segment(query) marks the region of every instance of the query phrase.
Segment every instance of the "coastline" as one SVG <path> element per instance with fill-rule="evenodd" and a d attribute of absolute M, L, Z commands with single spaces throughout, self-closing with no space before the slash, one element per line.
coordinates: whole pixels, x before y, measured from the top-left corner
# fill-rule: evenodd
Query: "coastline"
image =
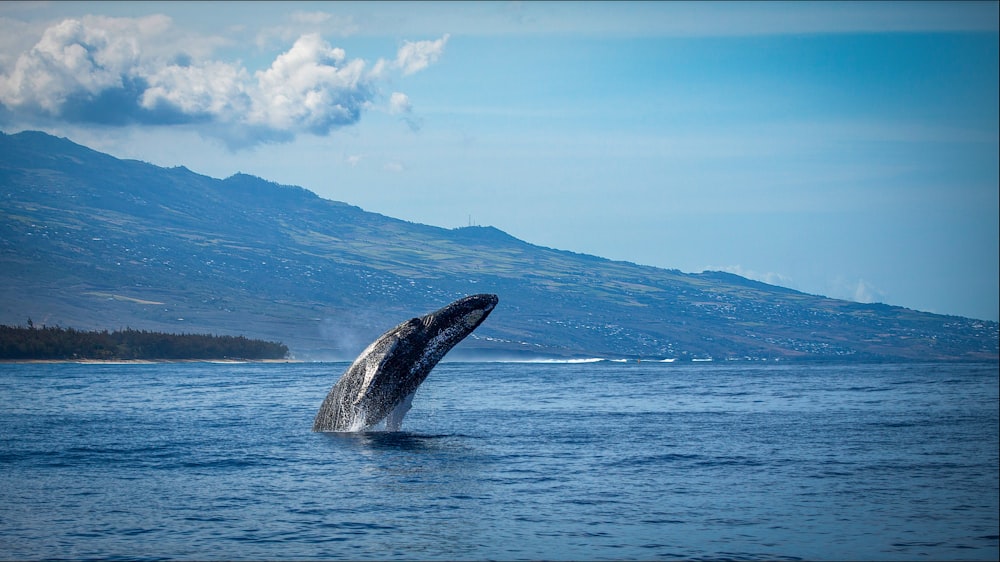
<path fill-rule="evenodd" d="M 223 358 L 221 359 L 133 359 L 125 360 L 109 359 L 105 360 L 101 359 L 0 359 L 0 364 L 150 364 L 173 363 L 211 363 L 234 364 L 257 363 L 300 363 L 304 361 L 293 359 L 235 359 Z"/>

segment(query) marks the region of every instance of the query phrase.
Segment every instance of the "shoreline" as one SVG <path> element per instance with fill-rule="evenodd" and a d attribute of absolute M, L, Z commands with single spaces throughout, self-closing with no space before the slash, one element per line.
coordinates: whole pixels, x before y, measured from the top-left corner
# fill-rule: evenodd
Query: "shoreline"
<path fill-rule="evenodd" d="M 293 359 L 235 359 L 224 358 L 220 359 L 0 359 L 0 364 L 152 364 L 175 363 L 212 363 L 235 364 L 258 363 L 300 363 L 304 361 Z"/>

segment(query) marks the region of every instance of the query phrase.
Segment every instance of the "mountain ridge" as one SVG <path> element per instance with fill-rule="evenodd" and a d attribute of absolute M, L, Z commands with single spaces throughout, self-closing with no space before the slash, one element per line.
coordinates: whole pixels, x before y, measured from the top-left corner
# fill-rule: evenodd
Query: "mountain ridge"
<path fill-rule="evenodd" d="M 491 320 L 454 351 L 456 355 L 653 358 L 935 360 L 997 360 L 997 323 L 921 312 L 888 305 L 867 305 L 812 295 L 722 272 L 686 273 L 533 245 L 488 225 L 446 229 L 392 218 L 319 196 L 300 186 L 286 186 L 240 172 L 222 180 L 198 174 L 184 167 L 164 168 L 136 160 L 122 160 L 42 132 L 0 136 L 0 265 L 0 323 L 16 324 L 26 319 L 86 329 L 133 328 L 242 335 L 282 340 L 300 358 L 350 358 L 385 329 L 472 292 L 495 292 L 502 299 Z"/>

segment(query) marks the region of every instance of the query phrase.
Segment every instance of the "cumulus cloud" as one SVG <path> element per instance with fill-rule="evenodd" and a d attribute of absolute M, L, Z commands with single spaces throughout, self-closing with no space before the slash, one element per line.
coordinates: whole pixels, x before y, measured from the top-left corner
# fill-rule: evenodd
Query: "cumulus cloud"
<path fill-rule="evenodd" d="M 318 35 L 312 34 L 300 37 L 289 51 L 279 56 L 267 70 L 256 72 L 257 86 L 247 120 L 252 124 L 259 124 L 279 130 L 306 130 L 318 134 L 325 134 L 335 127 L 355 123 L 360 117 L 361 112 L 373 97 L 373 88 L 364 74 L 365 61 L 358 59 L 347 61 L 345 50 L 332 47 Z"/>
<path fill-rule="evenodd" d="M 449 34 L 445 34 L 439 39 L 431 41 L 404 42 L 404 44 L 398 51 L 395 65 L 402 70 L 404 75 L 411 75 L 424 69 L 439 59 L 449 38 Z"/>
<path fill-rule="evenodd" d="M 181 114 L 193 116 L 233 116 L 246 112 L 251 103 L 251 93 L 247 89 L 248 79 L 247 72 L 235 66 L 219 62 L 210 61 L 196 66 L 175 64 L 162 67 L 145 78 L 147 86 L 138 100 L 141 107 L 151 111 L 167 108 L 175 110 Z"/>
<path fill-rule="evenodd" d="M 78 96 L 95 96 L 107 90 L 124 89 L 127 77 L 138 67 L 139 47 L 135 38 L 145 28 L 159 22 L 159 18 L 147 18 L 125 22 L 104 18 L 96 21 L 97 25 L 86 25 L 78 20 L 66 20 L 45 30 L 39 41 L 26 53 L 17 58 L 13 71 L 0 77 L 0 99 L 6 106 L 15 108 L 24 107 L 56 115 L 71 97 Z"/>
<path fill-rule="evenodd" d="M 37 118 L 110 124 L 197 124 L 204 133 L 221 137 L 233 147 L 268 140 L 288 140 L 301 133 L 325 135 L 339 128 L 356 124 L 379 96 L 379 80 L 385 77 L 390 67 L 406 75 L 422 70 L 441 56 L 447 36 L 435 41 L 405 42 L 392 64 L 381 59 L 371 66 L 362 59 L 348 57 L 344 49 L 332 46 L 317 33 L 301 34 L 288 50 L 278 55 L 267 68 L 252 72 L 237 62 L 213 60 L 205 54 L 209 40 L 195 41 L 195 52 L 184 52 L 183 45 L 192 42 L 169 42 L 176 37 L 171 20 L 163 15 L 143 18 L 88 17 L 65 20 L 46 28 L 34 45 L 0 67 L 0 115 L 13 116 L 25 123 Z M 389 98 L 389 112 L 402 115 L 412 128 L 416 125 L 408 96 L 396 91 Z M 294 13 L 293 22 L 320 24 L 331 21 L 326 13 Z"/>

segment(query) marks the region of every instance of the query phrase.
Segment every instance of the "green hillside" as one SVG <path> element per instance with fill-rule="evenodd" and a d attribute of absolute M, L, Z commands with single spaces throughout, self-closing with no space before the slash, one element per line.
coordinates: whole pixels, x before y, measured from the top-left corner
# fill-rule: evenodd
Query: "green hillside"
<path fill-rule="evenodd" d="M 724 273 L 689 274 L 535 246 L 487 226 L 449 230 L 397 220 L 319 197 L 300 187 L 282 186 L 240 173 L 222 181 L 179 168 L 167 169 L 136 161 L 121 160 L 39 132 L 0 135 L 0 323 L 19 325 L 29 317 L 42 324 L 101 330 L 125 327 L 168 332 L 229 334 L 283 341 L 298 358 L 351 358 L 376 336 L 407 317 L 424 314 L 468 293 L 498 293 L 501 303 L 485 324 L 457 348 L 452 355 L 526 356 L 593 356 L 643 358 L 937 360 L 998 359 L 998 324 L 991 322 L 932 314 L 879 304 L 861 304 L 810 295 Z"/>

